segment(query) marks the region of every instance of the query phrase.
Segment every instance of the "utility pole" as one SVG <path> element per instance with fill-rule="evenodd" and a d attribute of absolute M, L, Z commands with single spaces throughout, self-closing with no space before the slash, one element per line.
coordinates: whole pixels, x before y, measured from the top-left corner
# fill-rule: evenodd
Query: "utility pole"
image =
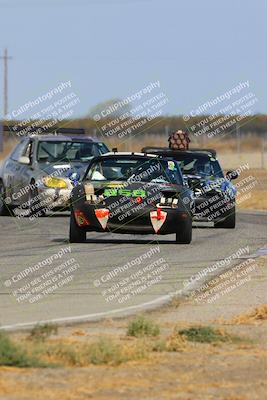
<path fill-rule="evenodd" d="M 241 140 L 240 135 L 240 127 L 238 122 L 236 122 L 236 143 L 237 147 L 236 150 L 238 155 L 239 161 L 240 159 L 240 138 Z"/>
<path fill-rule="evenodd" d="M 8 52 L 7 48 L 5 48 L 3 57 L 0 57 L 0 59 L 3 59 L 4 63 L 4 119 L 8 113 L 8 60 L 10 60 L 13 58 L 9 56 L 8 57 Z"/>
<path fill-rule="evenodd" d="M 1 58 L 4 62 L 4 107 L 3 118 L 2 122 L 5 119 L 8 113 L 8 61 L 13 58 L 9 56 L 8 55 L 8 51 L 6 47 L 4 51 L 4 56 L 0 56 L 0 60 Z M 4 151 L 3 150 L 3 127 L 0 122 L 0 152 Z"/>

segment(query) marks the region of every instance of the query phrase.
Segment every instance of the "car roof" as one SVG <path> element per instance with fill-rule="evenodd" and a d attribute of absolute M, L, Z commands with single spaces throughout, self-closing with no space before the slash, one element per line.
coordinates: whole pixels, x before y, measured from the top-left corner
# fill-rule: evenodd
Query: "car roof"
<path fill-rule="evenodd" d="M 128 158 L 139 159 L 159 159 L 165 161 L 173 161 L 173 157 L 166 156 L 159 154 L 154 154 L 135 152 L 109 152 L 96 156 L 92 161 L 92 162 L 95 160 L 99 161 L 99 160 L 107 158 L 110 159 L 124 159 Z"/>
<path fill-rule="evenodd" d="M 29 138 L 36 140 L 37 141 L 76 141 L 88 143 L 98 143 L 102 142 L 100 141 L 96 138 L 88 137 L 81 137 L 77 135 L 70 135 L 66 136 L 62 135 L 33 135 Z"/>
<path fill-rule="evenodd" d="M 213 149 L 199 149 L 179 150 L 161 147 L 145 147 L 141 149 L 144 152 L 150 152 L 154 154 L 157 154 L 171 157 L 173 155 L 194 155 L 196 154 L 200 156 L 207 157 L 212 157 L 216 158 L 216 151 Z"/>
<path fill-rule="evenodd" d="M 132 156 L 133 158 L 140 157 L 158 158 L 160 156 L 156 154 L 149 154 L 141 152 L 119 152 L 115 151 L 117 152 L 109 152 L 101 155 L 100 157 L 111 157 L 115 158 L 127 156 L 127 157 Z"/>

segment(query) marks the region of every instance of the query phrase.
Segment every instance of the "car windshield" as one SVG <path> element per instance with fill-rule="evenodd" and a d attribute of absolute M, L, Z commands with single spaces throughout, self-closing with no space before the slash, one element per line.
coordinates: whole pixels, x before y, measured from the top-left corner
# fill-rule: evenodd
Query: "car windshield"
<path fill-rule="evenodd" d="M 177 184 L 183 184 L 183 180 L 179 166 L 175 161 L 141 158 L 127 158 L 110 158 L 104 159 L 104 158 L 93 163 L 88 172 L 86 179 L 94 181 L 101 181 L 105 180 L 109 181 L 146 182 Z"/>
<path fill-rule="evenodd" d="M 54 141 L 48 140 L 50 141 L 40 141 L 38 145 L 37 156 L 37 161 L 50 163 L 51 162 L 73 162 L 71 161 L 87 162 L 94 157 L 108 152 L 108 149 L 104 143 L 96 142 L 74 141 Z"/>
<path fill-rule="evenodd" d="M 223 172 L 218 161 L 214 158 L 207 156 L 192 154 L 184 155 L 175 155 L 175 159 L 177 160 L 184 175 L 199 175 L 202 177 L 214 177 L 223 178 Z"/>

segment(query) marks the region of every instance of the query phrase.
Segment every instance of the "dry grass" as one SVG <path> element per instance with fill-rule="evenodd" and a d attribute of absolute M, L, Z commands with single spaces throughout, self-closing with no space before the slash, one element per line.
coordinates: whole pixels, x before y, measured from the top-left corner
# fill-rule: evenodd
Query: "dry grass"
<path fill-rule="evenodd" d="M 92 365 L 108 365 L 115 366 L 130 361 L 138 360 L 146 358 L 148 355 L 149 347 L 142 341 L 136 341 L 124 342 L 115 337 L 103 336 L 96 340 L 92 338 L 88 337 L 87 340 L 82 341 L 71 338 L 66 338 L 50 339 L 44 342 L 28 341 L 22 342 L 29 356 L 35 355 L 42 364 L 43 365 L 73 367 L 86 367 Z"/>
<path fill-rule="evenodd" d="M 265 304 L 258 307 L 256 307 L 253 311 L 243 314 L 237 316 L 232 319 L 227 323 L 236 325 L 247 324 L 256 323 L 260 321 L 267 320 L 267 304 Z"/>
<path fill-rule="evenodd" d="M 226 333 L 200 327 L 193 332 L 194 340 L 196 332 L 198 340 L 201 335 L 201 340 L 194 343 L 189 343 L 185 336 L 178 333 L 182 326 L 177 326 L 169 335 L 163 336 L 159 339 L 151 337 L 143 339 L 129 338 L 123 336 L 105 337 L 106 342 L 101 344 L 87 337 L 85 342 L 70 338 L 47 339 L 44 343 L 39 341 L 19 340 L 22 344 L 35 346 L 31 350 L 48 363 L 64 365 L 64 368 L 42 369 L 21 369 L 0 367 L 0 398 L 20 398 L 56 400 L 60 398 L 68 400 L 84 400 L 91 398 L 99 400 L 148 399 L 164 399 L 173 400 L 179 398 L 190 400 L 214 399 L 223 400 L 249 400 L 256 389 L 259 396 L 266 393 L 263 381 L 264 371 L 259 367 L 266 361 L 267 353 L 252 346 L 248 347 L 224 339 Z M 252 373 L 250 367 L 252 359 L 254 367 Z M 123 362 L 117 356 L 123 354 Z M 235 377 L 236 368 L 240 369 Z M 89 359 L 88 354 L 89 347 L 91 350 Z M 265 397 L 256 397 L 261 400 Z M 114 352 L 116 356 L 114 361 Z"/>
<path fill-rule="evenodd" d="M 168 146 L 167 135 L 163 134 L 154 135 L 144 132 L 131 138 L 127 136 L 123 139 L 119 139 L 114 137 L 108 138 L 104 141 L 109 144 L 110 147 L 116 147 L 122 151 L 127 150 L 140 151 L 141 147 L 152 146 L 160 146 L 164 147 Z M 218 138 L 209 139 L 204 137 L 197 138 L 191 135 L 191 147 L 202 148 L 212 148 L 216 149 L 220 153 L 230 153 L 237 154 L 237 142 L 235 138 L 231 138 L 230 136 L 223 138 L 218 137 Z M 257 136 L 248 136 L 242 138 L 240 144 L 240 152 L 259 152 L 261 148 L 261 138 Z"/>
<path fill-rule="evenodd" d="M 57 337 L 52 329 L 37 327 L 37 338 L 41 335 L 41 340 L 36 340 L 23 333 L 12 335 L 12 341 L 21 345 L 29 356 L 33 355 L 45 364 L 55 368 L 32 368 L 28 369 L 0 367 L 0 398 L 20 398 L 40 400 L 56 400 L 60 398 L 68 400 L 85 400 L 91 398 L 98 400 L 133 400 L 137 399 L 174 400 L 178 398 L 189 400 L 215 399 L 220 400 L 247 400 L 252 399 L 265 400 L 267 387 L 266 374 L 263 367 L 267 361 L 267 350 L 264 335 L 267 330 L 267 306 L 263 305 L 247 315 L 254 320 L 262 321 L 262 325 L 253 325 L 253 342 L 246 339 L 252 329 L 242 324 L 233 325 L 224 331 L 218 323 L 207 326 L 192 324 L 191 319 L 189 325 L 176 319 L 168 326 L 157 317 L 161 332 L 159 336 L 128 337 L 126 333 L 132 319 L 94 323 L 94 328 L 98 325 L 98 332 L 102 332 L 105 326 L 112 327 L 112 332 L 99 339 L 94 329 L 90 333 L 91 324 L 81 324 L 76 327 L 60 328 Z M 258 330 L 260 330 L 262 339 L 258 339 Z M 166 308 L 160 312 L 166 315 Z"/>
<path fill-rule="evenodd" d="M 12 150 L 18 142 L 19 141 L 15 139 L 11 139 L 9 140 L 5 140 L 4 142 L 4 146 L 2 154 L 1 152 L 0 155 L 0 160 L 4 159 Z"/>
<path fill-rule="evenodd" d="M 248 209 L 263 210 L 267 210 L 267 200 L 266 191 L 258 190 L 254 190 L 253 193 L 250 194 L 248 198 L 247 198 L 239 204 L 239 208 L 242 209 Z"/>
<path fill-rule="evenodd" d="M 243 209 L 250 209 L 267 210 L 267 198 L 266 194 L 267 188 L 267 170 L 259 169 L 254 169 L 254 168 L 242 172 L 236 182 L 238 184 L 243 181 L 244 182 L 248 177 L 252 177 L 252 180 L 248 181 L 248 183 L 240 186 L 238 189 L 238 193 L 237 198 L 238 208 Z M 253 182 L 253 187 L 249 190 L 249 185 Z M 247 186 L 248 190 L 243 191 Z"/>
<path fill-rule="evenodd" d="M 136 361 L 152 360 L 154 352 L 161 353 L 182 353 L 190 351 L 192 345 L 188 342 L 211 343 L 220 342 L 231 343 L 236 339 L 226 332 L 207 326 L 194 326 L 181 330 L 181 326 L 174 325 L 168 333 L 160 334 L 160 326 L 151 320 L 143 317 L 139 316 L 128 324 L 126 335 L 107 335 L 96 338 L 91 335 L 73 336 L 57 336 L 57 330 L 55 326 L 50 327 L 38 325 L 31 331 L 30 335 L 20 336 L 14 339 L 10 338 L 6 335 L 2 337 L 6 340 L 0 342 L 0 365 L 10 365 L 20 367 L 87 367 L 91 365 L 102 365 L 117 366 L 124 363 Z M 16 349 L 17 358 L 12 357 L 10 362 L 11 349 Z M 1 358 L 1 353 L 5 356 Z"/>

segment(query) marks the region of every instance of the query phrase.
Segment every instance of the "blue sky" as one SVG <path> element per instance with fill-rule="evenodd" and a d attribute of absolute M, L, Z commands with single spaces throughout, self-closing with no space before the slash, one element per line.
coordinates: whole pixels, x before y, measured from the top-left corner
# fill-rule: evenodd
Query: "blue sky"
<path fill-rule="evenodd" d="M 266 87 L 267 55 L 265 44 L 267 33 L 266 17 L 267 13 L 267 2 L 263 0 L 226 0 L 222 1 L 210 0 L 54 0 L 0 0 L 0 51 L 7 47 L 13 58 L 9 65 L 9 110 L 14 109 L 54 87 L 61 81 L 71 80 L 73 89 L 80 98 L 80 104 L 75 108 L 77 116 L 83 116 L 97 103 L 113 98 L 122 98 L 141 89 L 150 82 L 158 80 L 169 99 L 165 112 L 171 115 L 185 114 L 207 100 L 221 94 L 235 86 L 240 82 L 249 80 L 250 86 L 258 99 L 255 111 L 267 113 L 267 92 Z M 3 71 L 1 62 L 0 75 L 0 109 L 2 115 L 3 103 L 2 93 L 3 87 Z"/>

